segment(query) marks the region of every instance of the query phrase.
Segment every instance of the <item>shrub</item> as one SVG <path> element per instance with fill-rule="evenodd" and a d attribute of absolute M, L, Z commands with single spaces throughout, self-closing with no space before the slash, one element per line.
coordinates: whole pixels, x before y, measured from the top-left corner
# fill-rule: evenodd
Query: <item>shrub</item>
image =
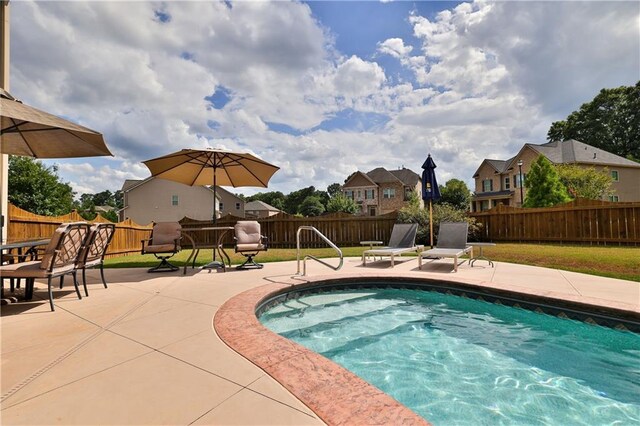
<path fill-rule="evenodd" d="M 465 210 L 458 209 L 448 203 L 433 204 L 433 219 L 434 245 L 437 239 L 440 222 L 460 222 L 465 221 L 469 223 L 469 240 L 472 240 L 479 235 L 480 225 L 476 222 L 475 218 L 468 217 Z M 423 209 L 416 206 L 409 206 L 399 210 L 398 221 L 401 223 L 418 223 L 418 233 L 416 239 L 416 244 L 430 245 L 429 212 L 428 207 Z"/>

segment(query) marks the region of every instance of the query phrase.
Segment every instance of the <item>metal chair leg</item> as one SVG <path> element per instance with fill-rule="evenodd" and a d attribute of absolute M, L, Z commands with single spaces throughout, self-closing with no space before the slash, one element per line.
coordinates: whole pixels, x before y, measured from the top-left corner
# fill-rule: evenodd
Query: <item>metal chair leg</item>
<path fill-rule="evenodd" d="M 79 288 L 76 277 L 76 273 L 75 270 L 72 274 L 74 285 L 77 295 L 80 300 L 82 299 L 81 292 L 80 294 Z"/>
<path fill-rule="evenodd" d="M 48 280 L 48 287 L 49 299 L 51 310 L 51 311 L 55 311 L 54 306 L 53 300 L 52 283 L 52 277 L 49 277 Z"/>
<path fill-rule="evenodd" d="M 104 287 L 108 289 L 104 274 L 103 264 L 101 262 L 100 267 L 100 272 Z"/>
<path fill-rule="evenodd" d="M 88 292 L 86 282 L 86 278 L 85 274 L 86 268 L 83 268 L 82 271 L 82 279 L 83 285 L 85 292 L 85 294 L 88 298 Z M 75 278 L 75 273 L 74 275 L 74 280 Z"/>

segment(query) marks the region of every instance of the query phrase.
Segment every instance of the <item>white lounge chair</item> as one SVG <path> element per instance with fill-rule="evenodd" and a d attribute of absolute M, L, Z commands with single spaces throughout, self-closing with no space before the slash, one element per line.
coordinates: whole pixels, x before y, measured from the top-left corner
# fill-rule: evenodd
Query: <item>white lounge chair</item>
<path fill-rule="evenodd" d="M 362 257 L 363 266 L 366 266 L 368 256 L 390 257 L 391 267 L 394 267 L 394 260 L 395 256 L 400 256 L 404 253 L 411 252 L 420 252 L 424 247 L 420 245 L 415 245 L 415 240 L 417 232 L 417 224 L 395 224 L 392 231 L 388 246 L 371 249 L 364 251 Z"/>
<path fill-rule="evenodd" d="M 468 222 L 441 222 L 436 247 L 432 249 L 424 251 L 419 255 L 419 268 L 422 269 L 422 261 L 424 257 L 439 258 L 454 258 L 454 272 L 457 272 L 458 266 L 458 258 L 466 253 L 470 253 L 470 257 L 473 257 L 473 250 L 472 246 L 467 246 Z"/>

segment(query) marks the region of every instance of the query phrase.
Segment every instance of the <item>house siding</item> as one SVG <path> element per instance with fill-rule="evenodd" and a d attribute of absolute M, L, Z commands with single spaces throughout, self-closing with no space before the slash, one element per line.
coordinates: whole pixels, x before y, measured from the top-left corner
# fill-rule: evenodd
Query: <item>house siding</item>
<path fill-rule="evenodd" d="M 152 222 L 177 221 L 185 217 L 197 220 L 211 220 L 213 213 L 213 192 L 204 186 L 189 186 L 163 179 L 151 179 L 125 193 L 125 208 L 122 212 L 123 219 L 128 218 L 139 224 L 143 225 Z M 178 206 L 172 205 L 172 195 L 178 195 Z"/>

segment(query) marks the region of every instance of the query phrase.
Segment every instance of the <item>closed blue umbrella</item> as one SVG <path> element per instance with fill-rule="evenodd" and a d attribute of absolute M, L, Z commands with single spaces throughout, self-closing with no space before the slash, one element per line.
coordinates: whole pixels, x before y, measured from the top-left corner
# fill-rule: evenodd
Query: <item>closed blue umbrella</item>
<path fill-rule="evenodd" d="M 437 201 L 441 197 L 435 173 L 436 164 L 434 162 L 430 154 L 429 154 L 422 166 L 423 170 L 421 182 L 422 182 L 422 198 L 425 202 L 429 201 L 429 211 L 430 233 L 430 244 L 433 249 L 433 222 L 432 205 L 433 201 Z"/>

